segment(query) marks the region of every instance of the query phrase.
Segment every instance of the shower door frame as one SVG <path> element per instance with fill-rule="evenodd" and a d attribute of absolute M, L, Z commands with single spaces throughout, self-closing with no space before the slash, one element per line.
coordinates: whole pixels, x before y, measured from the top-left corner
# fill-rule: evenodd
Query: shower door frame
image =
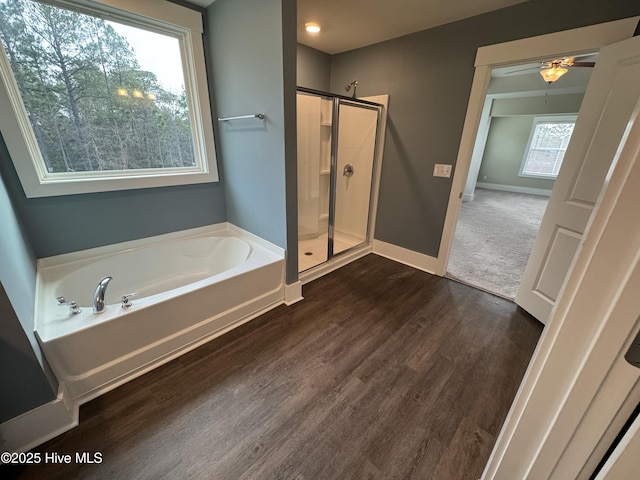
<path fill-rule="evenodd" d="M 329 194 L 327 241 L 327 259 L 319 264 L 302 271 L 298 271 L 299 276 L 304 274 L 306 275 L 329 264 L 332 260 L 361 248 L 366 245 L 371 243 L 372 217 L 374 195 L 378 178 L 378 165 L 381 140 L 380 135 L 384 105 L 379 103 L 369 101 L 302 87 L 297 87 L 297 93 L 308 94 L 330 99 L 332 103 L 332 110 Z M 368 202 L 367 221 L 367 227 L 364 240 L 338 253 L 334 253 L 337 181 L 338 145 L 339 137 L 338 133 L 339 127 L 339 108 L 341 104 L 377 111 L 375 140 L 371 170 L 371 182 Z"/>

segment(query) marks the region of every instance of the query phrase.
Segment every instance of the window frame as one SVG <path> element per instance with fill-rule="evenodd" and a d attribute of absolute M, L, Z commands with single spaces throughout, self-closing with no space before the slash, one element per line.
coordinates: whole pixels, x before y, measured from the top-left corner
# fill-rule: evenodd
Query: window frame
<path fill-rule="evenodd" d="M 557 175 L 530 174 L 524 172 L 535 135 L 536 126 L 541 123 L 567 123 L 571 122 L 575 124 L 577 118 L 577 114 L 572 114 L 570 115 L 542 115 L 534 117 L 528 140 L 521 163 L 518 175 L 519 177 L 535 179 L 556 180 Z"/>
<path fill-rule="evenodd" d="M 95 172 L 47 172 L 4 48 L 0 45 L 0 111 L 8 113 L 0 116 L 0 129 L 26 196 L 31 198 L 192 184 L 219 182 L 213 132 L 213 126 L 204 55 L 202 15 L 197 11 L 169 2 L 130 2 L 126 0 L 45 0 L 44 3 L 91 15 L 178 38 L 180 47 L 196 162 L 196 167 L 157 169 L 138 169 Z"/>

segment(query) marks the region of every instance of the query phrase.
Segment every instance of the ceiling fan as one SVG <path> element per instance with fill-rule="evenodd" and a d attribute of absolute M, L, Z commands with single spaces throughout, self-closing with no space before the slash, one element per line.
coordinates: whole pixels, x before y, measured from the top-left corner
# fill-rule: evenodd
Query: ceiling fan
<path fill-rule="evenodd" d="M 508 74 L 513 74 L 519 72 L 530 70 L 541 70 L 539 72 L 545 81 L 550 84 L 554 82 L 567 73 L 569 68 L 578 67 L 587 67 L 591 68 L 595 66 L 596 61 L 579 61 L 577 57 L 566 57 L 543 62 L 538 66 L 508 72 Z M 592 54 L 581 57 L 584 58 L 593 58 Z"/>

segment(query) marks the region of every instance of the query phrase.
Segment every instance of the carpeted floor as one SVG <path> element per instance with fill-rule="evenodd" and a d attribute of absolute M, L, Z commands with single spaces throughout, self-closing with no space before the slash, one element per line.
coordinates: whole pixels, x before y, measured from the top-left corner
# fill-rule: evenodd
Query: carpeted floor
<path fill-rule="evenodd" d="M 548 197 L 481 189 L 476 189 L 474 200 L 470 202 L 463 202 L 455 233 L 446 276 L 510 299 L 514 298 L 519 285 L 543 215 L 548 201 Z"/>

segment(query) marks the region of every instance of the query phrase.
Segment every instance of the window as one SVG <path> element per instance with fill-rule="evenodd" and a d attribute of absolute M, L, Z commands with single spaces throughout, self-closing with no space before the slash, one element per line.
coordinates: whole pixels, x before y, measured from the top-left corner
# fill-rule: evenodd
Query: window
<path fill-rule="evenodd" d="M 199 13 L 169 2 L 130 2 L 125 0 L 71 1 L 0 0 L 0 77 L 0 108 L 13 114 L 1 116 L 0 127 L 26 194 L 31 197 L 218 181 L 202 43 L 202 19 Z"/>
<path fill-rule="evenodd" d="M 533 126 L 520 173 L 521 176 L 543 178 L 556 178 L 558 173 L 576 121 L 576 116 L 553 116 L 549 117 L 535 117 Z"/>

